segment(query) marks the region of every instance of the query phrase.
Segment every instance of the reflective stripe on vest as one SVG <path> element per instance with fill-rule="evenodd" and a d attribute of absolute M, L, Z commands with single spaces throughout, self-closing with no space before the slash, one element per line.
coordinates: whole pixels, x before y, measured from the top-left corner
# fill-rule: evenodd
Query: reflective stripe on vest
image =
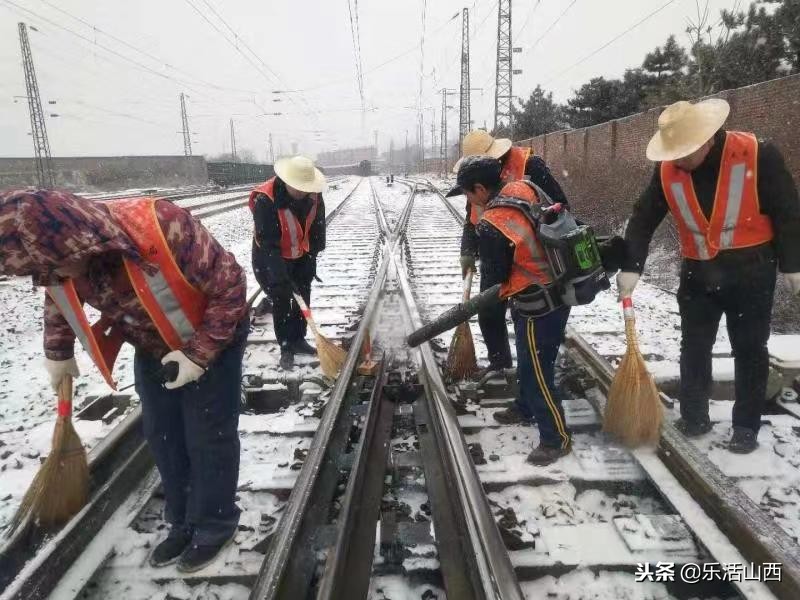
<path fill-rule="evenodd" d="M 668 204 L 678 226 L 682 255 L 689 259 L 706 260 L 714 258 L 719 251 L 753 246 L 772 241 L 774 233 L 770 219 L 760 213 L 757 185 L 757 162 L 758 142 L 753 134 L 732 131 L 727 133 L 720 164 L 716 191 L 711 218 L 707 219 L 703 213 L 697 198 L 690 173 L 682 171 L 669 162 L 662 163 L 661 170 L 662 187 Z"/>
<path fill-rule="evenodd" d="M 165 238 L 156 214 L 154 198 L 135 198 L 111 201 L 105 204 L 114 220 L 133 241 L 142 259 L 155 268 L 151 274 L 134 262 L 126 258 L 123 262 L 134 292 L 165 343 L 172 350 L 179 350 L 191 339 L 202 322 L 207 304 L 206 296 L 187 281 L 177 264 Z M 65 284 L 47 289 L 58 308 L 111 387 L 116 388 L 111 376 L 115 359 L 121 344 L 121 335 L 114 331 L 113 323 L 105 323 L 104 318 L 90 327 L 72 281 L 68 280 Z"/>
<path fill-rule="evenodd" d="M 281 233 L 280 248 L 283 259 L 298 259 L 310 251 L 310 230 L 317 213 L 319 202 L 319 194 L 311 194 L 313 203 L 306 220 L 304 229 L 290 208 L 283 208 L 277 210 Z M 276 177 L 274 177 L 251 191 L 249 202 L 252 210 L 254 210 L 256 197 L 260 194 L 264 194 L 270 201 L 275 202 L 274 188 Z M 259 245 L 256 238 L 256 245 Z"/>
<path fill-rule="evenodd" d="M 508 297 L 520 292 L 533 285 L 546 285 L 554 281 L 544 250 L 537 238 L 533 226 L 524 214 L 518 209 L 510 207 L 488 207 L 482 218 L 491 224 L 513 243 L 515 248 L 511 273 L 509 277 L 501 286 L 500 293 L 502 297 Z"/>
<path fill-rule="evenodd" d="M 515 181 L 523 179 L 525 175 L 525 169 L 527 161 L 531 153 L 531 148 L 527 147 L 513 147 L 508 151 L 508 155 L 504 162 L 503 169 L 501 173 L 501 179 L 505 182 Z"/>

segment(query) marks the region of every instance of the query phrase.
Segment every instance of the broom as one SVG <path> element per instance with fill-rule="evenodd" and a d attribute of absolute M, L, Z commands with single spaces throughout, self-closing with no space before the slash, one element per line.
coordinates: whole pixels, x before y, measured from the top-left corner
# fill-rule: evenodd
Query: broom
<path fill-rule="evenodd" d="M 462 380 L 468 378 L 478 370 L 474 343 L 469 323 L 466 321 L 458 325 L 451 340 L 446 363 L 446 372 L 452 380 Z M 473 270 L 469 271 L 463 282 L 463 298 L 462 302 L 466 302 L 470 299 L 470 295 L 473 276 Z"/>
<path fill-rule="evenodd" d="M 300 307 L 302 313 L 314 335 L 321 368 L 324 374 L 331 379 L 335 379 L 342 367 L 346 359 L 347 352 L 329 340 L 320 333 L 312 316 L 311 311 L 299 293 L 293 292 L 293 297 Z"/>
<path fill-rule="evenodd" d="M 658 441 L 662 417 L 662 409 L 658 390 L 639 349 L 635 326 L 635 315 L 631 297 L 622 299 L 625 323 L 627 350 L 616 372 L 608 393 L 608 399 L 604 420 L 604 430 L 615 436 L 624 444 L 631 447 L 647 444 L 653 444 Z"/>
<path fill-rule="evenodd" d="M 73 392 L 71 375 L 66 375 L 61 383 L 58 392 L 58 416 L 53 435 L 51 451 L 42 465 L 22 500 L 21 504 L 12 521 L 9 534 L 30 517 L 42 527 L 46 528 L 64 523 L 84 507 L 88 498 L 89 474 L 86 452 L 71 421 Z"/>

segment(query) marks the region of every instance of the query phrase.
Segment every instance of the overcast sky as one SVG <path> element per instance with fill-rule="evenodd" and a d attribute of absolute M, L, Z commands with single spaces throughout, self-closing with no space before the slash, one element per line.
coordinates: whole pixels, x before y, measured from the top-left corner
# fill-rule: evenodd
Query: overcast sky
<path fill-rule="evenodd" d="M 357 10 L 365 111 L 361 109 L 347 0 L 0 0 L 0 156 L 32 156 L 27 100 L 12 97 L 25 94 L 17 25 L 22 20 L 37 29 L 29 34 L 45 112 L 60 115 L 46 118 L 53 155 L 183 154 L 178 94 L 185 92 L 195 154 L 216 154 L 230 151 L 230 118 L 234 119 L 238 149 L 252 150 L 260 161 L 267 159 L 268 133 L 273 135 L 275 152 L 289 153 L 296 142 L 300 151 L 312 155 L 320 151 L 372 143 L 375 129 L 382 152 L 393 138 L 396 148 L 416 140 L 417 106 L 423 106 L 426 143 L 430 144 L 432 109 L 438 135 L 442 87 L 458 88 L 460 79 L 461 8 L 470 8 L 472 86 L 484 91 L 472 93 L 472 116 L 475 127 L 492 126 L 497 17 L 496 0 L 349 0 Z M 592 76 L 615 77 L 640 64 L 644 54 L 674 32 L 685 45 L 687 19 L 696 16 L 696 0 L 513 0 L 513 44 L 524 50 L 514 55 L 514 68 L 524 72 L 514 77 L 514 95 L 526 98 L 538 82 L 562 101 Z M 458 133 L 457 97 L 448 98 L 451 139 Z M 666 3 L 662 10 L 600 52 L 594 51 Z M 713 24 L 718 20 L 719 10 L 736 4 L 736 0 L 709 0 Z M 425 43 L 421 46 L 424 13 Z"/>

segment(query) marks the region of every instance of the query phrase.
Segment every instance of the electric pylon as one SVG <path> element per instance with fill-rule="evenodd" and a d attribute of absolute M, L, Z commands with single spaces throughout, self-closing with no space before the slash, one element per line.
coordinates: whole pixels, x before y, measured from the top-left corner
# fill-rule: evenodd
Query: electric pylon
<path fill-rule="evenodd" d="M 234 122 L 231 117 L 230 122 L 231 149 L 232 162 L 237 162 L 237 158 L 236 143 L 235 137 Z"/>
<path fill-rule="evenodd" d="M 464 8 L 462 14 L 462 44 L 461 67 L 460 108 L 459 141 L 459 148 L 464 137 L 471 130 L 470 101 L 470 79 L 469 56 L 469 13 L 467 8 Z"/>
<path fill-rule="evenodd" d="M 31 134 L 34 145 L 38 186 L 41 188 L 54 187 L 55 183 L 52 170 L 50 149 L 33 60 L 25 23 L 20 22 L 18 25 L 28 104 L 31 123 Z"/>
<path fill-rule="evenodd" d="M 191 134 L 189 129 L 187 112 L 185 102 L 185 94 L 181 92 L 180 97 L 182 128 L 185 156 L 189 157 L 192 156 L 191 138 Z"/>
<path fill-rule="evenodd" d="M 270 162 L 274 165 L 275 160 L 273 142 L 272 134 L 270 132 L 269 137 L 269 146 Z"/>
<path fill-rule="evenodd" d="M 512 115 L 512 26 L 511 0 L 499 0 L 498 7 L 497 57 L 496 72 L 495 107 L 494 130 L 504 126 L 508 127 L 509 131 L 513 130 Z"/>

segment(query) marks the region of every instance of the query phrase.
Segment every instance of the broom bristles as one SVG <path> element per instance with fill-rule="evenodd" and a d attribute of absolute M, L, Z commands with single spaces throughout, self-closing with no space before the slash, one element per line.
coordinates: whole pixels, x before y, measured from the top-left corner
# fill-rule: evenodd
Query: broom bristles
<path fill-rule="evenodd" d="M 450 345 L 446 362 L 446 370 L 448 375 L 454 380 L 461 380 L 471 377 L 478 369 L 475 348 L 470 326 L 468 322 L 460 324 L 456 329 Z"/>
<path fill-rule="evenodd" d="M 335 379 L 343 366 L 347 356 L 347 352 L 337 345 L 322 335 L 318 333 L 315 336 L 318 356 L 320 360 L 320 366 L 324 374 L 331 379 Z"/>
<path fill-rule="evenodd" d="M 604 430 L 618 438 L 625 445 L 633 447 L 645 444 L 654 444 L 658 441 L 663 414 L 659 393 L 654 380 L 647 368 L 645 360 L 639 351 L 634 318 L 626 319 L 626 331 L 627 349 L 609 389 L 604 421 Z"/>

